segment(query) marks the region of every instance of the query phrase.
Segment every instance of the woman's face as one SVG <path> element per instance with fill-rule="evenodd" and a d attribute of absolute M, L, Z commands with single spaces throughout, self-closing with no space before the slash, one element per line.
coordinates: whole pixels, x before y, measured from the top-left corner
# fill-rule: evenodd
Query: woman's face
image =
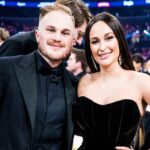
<path fill-rule="evenodd" d="M 91 51 L 93 56 L 95 60 L 100 66 L 101 67 L 107 67 L 111 65 L 111 64 L 118 63 L 118 59 L 120 51 L 119 48 L 118 41 L 112 30 L 106 23 L 102 21 L 97 21 L 92 27 L 89 35 Z"/>

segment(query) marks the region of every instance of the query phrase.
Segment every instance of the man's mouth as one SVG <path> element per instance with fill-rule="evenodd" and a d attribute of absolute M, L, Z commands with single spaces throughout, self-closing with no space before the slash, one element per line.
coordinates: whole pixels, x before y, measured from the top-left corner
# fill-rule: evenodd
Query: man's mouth
<path fill-rule="evenodd" d="M 52 40 L 50 40 L 46 43 L 49 45 L 53 47 L 60 48 L 64 47 L 65 46 L 63 42 L 55 42 Z"/>

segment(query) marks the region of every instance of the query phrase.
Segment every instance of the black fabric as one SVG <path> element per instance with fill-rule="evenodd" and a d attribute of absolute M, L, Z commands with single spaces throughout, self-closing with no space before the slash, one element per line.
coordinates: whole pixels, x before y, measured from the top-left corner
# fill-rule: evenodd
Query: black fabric
<path fill-rule="evenodd" d="M 23 55 L 28 54 L 36 50 L 37 50 L 38 46 L 35 36 L 35 30 L 30 31 L 21 33 L 18 33 L 14 35 L 9 38 L 4 42 L 2 44 L 0 47 L 0 57 L 5 56 L 10 56 Z"/>
<path fill-rule="evenodd" d="M 76 120 L 75 121 L 76 129 L 80 130 L 84 139 L 84 141 L 82 145 L 79 149 L 86 150 L 114 150 L 116 145 L 117 146 L 125 146 L 129 147 L 131 144 L 138 128 L 141 119 L 139 110 L 137 104 L 132 100 L 125 99 L 119 101 L 104 105 L 100 105 L 85 97 L 79 97 L 74 113 Z"/>
<path fill-rule="evenodd" d="M 86 72 L 82 71 L 84 72 L 82 72 L 77 75 L 76 76 L 76 77 L 79 81 L 85 74 L 86 76 Z"/>
<path fill-rule="evenodd" d="M 51 77 L 48 79 L 52 81 L 50 82 L 57 83 L 58 81 L 58 80 L 62 79 L 62 72 L 64 65 L 63 63 L 59 65 L 59 66 L 55 68 L 51 68 L 46 62 L 40 55 L 38 51 L 36 52 L 37 64 L 37 69 L 40 74 L 47 76 L 49 75 Z"/>
<path fill-rule="evenodd" d="M 37 77 L 37 84 L 38 86 L 37 91 L 38 95 L 36 111 L 35 136 L 34 147 L 39 149 L 40 150 L 42 149 L 47 150 L 51 149 L 52 150 L 61 150 L 61 146 L 62 144 L 61 142 L 64 129 L 64 126 L 66 122 L 66 104 L 65 99 L 64 86 L 62 80 L 62 65 L 59 65 L 59 66 L 55 68 L 51 68 L 46 62 L 39 54 L 37 51 L 37 70 L 40 72 Z"/>
<path fill-rule="evenodd" d="M 27 55 L 6 57 L 0 58 L 0 150 L 33 150 L 32 144 L 34 137 L 35 126 L 36 118 L 35 120 L 36 114 L 36 106 L 38 98 L 37 83 L 37 79 L 38 73 L 36 65 L 36 56 L 34 52 Z M 65 129 L 63 135 L 63 148 L 60 150 L 71 150 L 71 147 L 73 135 L 73 127 L 71 115 L 72 115 L 72 106 L 75 102 L 75 95 L 76 97 L 75 90 L 73 84 L 73 78 L 67 70 L 63 68 L 62 78 L 63 78 L 64 89 L 66 104 L 66 122 Z M 38 150 L 38 147 L 35 149 Z"/>

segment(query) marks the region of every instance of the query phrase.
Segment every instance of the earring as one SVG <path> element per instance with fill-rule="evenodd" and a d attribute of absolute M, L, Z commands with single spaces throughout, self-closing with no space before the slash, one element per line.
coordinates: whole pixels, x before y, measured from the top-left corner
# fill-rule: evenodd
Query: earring
<path fill-rule="evenodd" d="M 93 57 L 94 56 L 91 56 L 92 62 L 96 70 L 98 70 L 96 63 Z"/>
<path fill-rule="evenodd" d="M 122 64 L 122 59 L 120 55 L 118 58 L 118 62 L 121 67 Z"/>

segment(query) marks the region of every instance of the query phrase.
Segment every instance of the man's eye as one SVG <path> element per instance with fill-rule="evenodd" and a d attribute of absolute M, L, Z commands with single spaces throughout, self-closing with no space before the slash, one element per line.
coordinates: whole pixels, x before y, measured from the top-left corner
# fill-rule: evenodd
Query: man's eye
<path fill-rule="evenodd" d="M 52 33 L 56 31 L 53 29 L 48 29 L 46 30 Z"/>
<path fill-rule="evenodd" d="M 70 32 L 64 32 L 61 34 L 66 35 L 70 35 Z"/>

